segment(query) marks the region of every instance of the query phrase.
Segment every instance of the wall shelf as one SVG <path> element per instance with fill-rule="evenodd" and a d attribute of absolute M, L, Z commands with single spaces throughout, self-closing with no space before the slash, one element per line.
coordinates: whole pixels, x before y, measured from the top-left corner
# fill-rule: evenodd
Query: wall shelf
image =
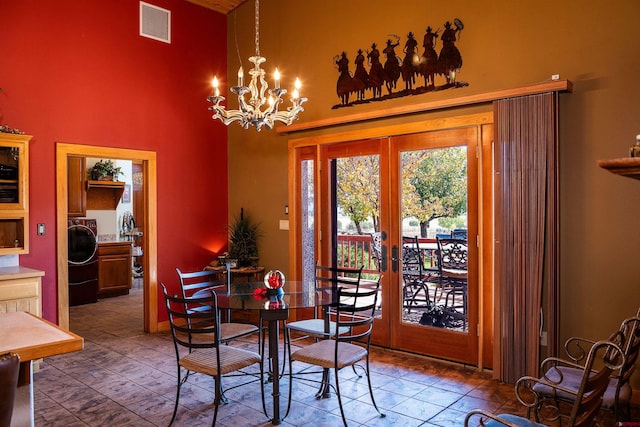
<path fill-rule="evenodd" d="M 125 183 L 116 181 L 107 181 L 87 180 L 87 209 L 104 210 L 115 210 L 117 207 L 124 191 Z"/>
<path fill-rule="evenodd" d="M 620 158 L 616 159 L 602 160 L 598 161 L 598 165 L 603 168 L 615 174 L 635 179 L 640 179 L 640 158 L 626 157 L 628 158 Z"/>

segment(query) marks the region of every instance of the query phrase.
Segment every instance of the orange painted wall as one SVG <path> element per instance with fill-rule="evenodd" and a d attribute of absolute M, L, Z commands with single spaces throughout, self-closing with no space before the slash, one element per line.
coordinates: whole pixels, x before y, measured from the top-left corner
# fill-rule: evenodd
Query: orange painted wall
<path fill-rule="evenodd" d="M 640 54 L 640 41 L 636 22 L 640 12 L 640 2 L 625 0 L 586 2 L 582 0 L 498 0 L 450 2 L 434 0 L 406 0 L 398 3 L 366 0 L 266 0 L 261 2 L 261 54 L 267 58 L 264 68 L 270 73 L 278 65 L 285 88 L 297 74 L 302 79 L 302 94 L 309 98 L 299 119 L 303 122 L 373 111 L 383 112 L 388 108 L 528 85 L 547 80 L 554 73 L 575 83 L 573 93 L 560 95 L 560 299 L 560 333 L 563 340 L 571 336 L 605 337 L 620 324 L 622 318 L 635 314 L 640 304 L 640 271 L 638 264 L 640 229 L 637 225 L 640 208 L 640 182 L 609 173 L 597 166 L 598 160 L 626 156 L 640 129 Z M 392 33 L 401 36 L 402 47 L 410 30 L 421 44 L 426 27 L 443 30 L 445 21 L 460 18 L 466 25 L 457 44 L 464 59 L 459 79 L 469 82 L 469 87 L 332 110 L 339 101 L 336 91 L 338 71 L 333 58 L 346 50 L 352 73 L 355 68 L 353 60 L 358 49 L 368 50 L 373 42 L 383 45 Z M 261 258 L 266 267 L 289 271 L 288 253 L 280 249 L 288 246 L 288 232 L 279 229 L 279 220 L 287 219 L 282 208 L 287 202 L 287 140 L 371 127 L 465 114 L 464 108 L 392 118 L 284 136 L 263 132 L 245 131 L 235 126 L 229 128 L 229 186 L 234 190 L 229 197 L 229 210 L 231 214 L 243 207 L 265 226 Z M 234 75 L 239 65 L 233 41 L 237 32 L 241 57 L 245 65 L 252 51 L 253 1 L 239 6 L 236 18 L 230 15 L 228 37 L 228 75 Z M 640 389 L 640 375 L 636 374 L 634 388 Z M 395 53 L 403 57 L 400 47 Z"/>

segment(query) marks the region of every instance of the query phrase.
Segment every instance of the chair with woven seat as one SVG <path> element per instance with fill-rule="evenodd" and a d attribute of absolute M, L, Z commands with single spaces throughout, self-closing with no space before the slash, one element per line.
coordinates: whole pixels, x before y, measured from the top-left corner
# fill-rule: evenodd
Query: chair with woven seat
<path fill-rule="evenodd" d="M 631 406 L 632 388 L 629 382 L 634 371 L 640 350 L 640 316 L 625 319 L 621 324 L 620 328 L 611 335 L 608 340 L 617 344 L 622 350 L 625 356 L 625 360 L 618 370 L 612 372 L 611 380 L 604 394 L 602 404 L 603 409 L 613 412 L 616 422 L 631 421 Z M 584 346 L 592 345 L 594 341 L 582 338 L 572 337 L 565 342 L 565 350 L 571 362 L 566 364 L 562 359 L 548 358 L 541 363 L 541 370 L 544 374 L 542 378 L 565 389 L 575 391 L 578 387 L 585 368 L 583 366 L 586 353 Z M 561 402 L 572 403 L 575 398 L 573 393 L 564 392 L 540 383 L 535 385 L 533 389 L 541 403 L 541 408 L 533 408 L 535 411 L 550 405 L 558 409 Z"/>
<path fill-rule="evenodd" d="M 357 288 L 360 283 L 362 274 L 363 266 L 357 269 L 316 265 L 316 269 L 315 286 L 316 290 L 323 289 L 331 289 L 335 290 L 340 287 Z M 298 340 L 310 337 L 317 339 L 322 339 L 332 337 L 336 332 L 336 326 L 335 322 L 330 322 L 328 332 L 326 329 L 324 313 L 319 314 L 319 310 L 314 310 L 314 318 L 294 321 L 285 323 L 285 340 L 290 354 L 291 332 L 294 331 L 302 335 L 294 340 Z"/>
<path fill-rule="evenodd" d="M 226 388 L 227 391 L 253 382 L 262 381 L 263 371 L 260 354 L 247 350 L 224 344 L 220 338 L 220 323 L 218 313 L 217 296 L 215 292 L 201 292 L 202 297 L 184 298 L 169 295 L 164 284 L 161 285 L 164 295 L 176 356 L 178 376 L 177 390 L 173 414 L 169 426 L 173 423 L 176 417 L 182 385 L 195 373 L 205 374 L 213 377 L 215 390 L 214 411 L 212 426 L 216 423 L 218 408 L 223 398 L 222 385 L 223 376 L 238 375 L 251 377 L 251 379 Z M 184 306 L 210 306 L 212 310 L 184 310 Z M 256 364 L 259 364 L 259 372 L 251 373 L 242 370 Z M 183 370 L 187 372 L 183 376 Z"/>
<path fill-rule="evenodd" d="M 607 341 L 599 341 L 592 345 L 585 359 L 584 370 L 581 377 L 578 389 L 574 391 L 568 390 L 546 380 L 528 376 L 520 378 L 516 384 L 516 394 L 520 402 L 529 409 L 540 405 L 537 395 L 531 391 L 536 384 L 543 384 L 556 390 L 572 394 L 574 397 L 570 412 L 566 414 L 553 411 L 548 420 L 554 425 L 561 420 L 561 425 L 569 427 L 590 427 L 596 425 L 598 413 L 612 372 L 622 367 L 625 358 L 622 349 L 614 343 Z M 479 409 L 469 411 L 465 418 L 465 427 L 480 425 L 488 427 L 504 426 L 515 427 L 542 427 L 548 425 L 526 418 L 511 414 L 502 414 L 498 415 Z M 474 416 L 480 417 L 479 423 L 470 424 Z"/>
<path fill-rule="evenodd" d="M 227 271 L 223 278 L 220 277 L 220 273 L 215 271 L 210 271 L 182 272 L 179 268 L 175 268 L 180 281 L 181 298 L 187 299 L 195 295 L 202 290 L 214 290 L 219 296 L 228 295 L 230 290 L 231 278 L 231 272 L 227 263 Z M 225 317 L 225 321 L 220 324 L 220 341 L 225 342 L 260 332 L 258 326 L 252 324 L 246 323 L 231 322 L 230 310 L 226 310 Z M 197 306 L 192 303 L 185 309 L 202 311 L 212 309 L 206 306 Z"/>
<path fill-rule="evenodd" d="M 349 366 L 353 368 L 364 359 L 365 363 L 362 367 L 366 375 L 371 401 L 374 407 L 381 417 L 385 416 L 378 407 L 374 398 L 370 375 L 369 352 L 371 337 L 374 321 L 374 316 L 382 275 L 376 281 L 376 286 L 341 287 L 337 290 L 336 302 L 329 312 L 332 322 L 335 322 L 337 330 L 346 332 L 335 335 L 328 339 L 321 340 L 295 351 L 289 359 L 289 370 L 290 376 L 289 391 L 291 395 L 293 379 L 298 378 L 302 380 L 317 382 L 323 387 L 331 387 L 337 396 L 343 423 L 347 425 L 340 388 L 339 373 L 341 369 Z M 312 379 L 307 376 L 294 375 L 292 369 L 293 361 L 323 368 L 323 372 L 333 369 L 335 381 L 335 385 L 328 383 L 328 376 L 324 375 L 321 381 Z"/>

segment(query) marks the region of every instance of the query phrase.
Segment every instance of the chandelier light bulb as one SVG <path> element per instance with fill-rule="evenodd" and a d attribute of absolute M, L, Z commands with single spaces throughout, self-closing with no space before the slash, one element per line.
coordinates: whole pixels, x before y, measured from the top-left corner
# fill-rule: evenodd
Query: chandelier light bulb
<path fill-rule="evenodd" d="M 279 89 L 280 87 L 280 74 L 278 70 L 278 68 L 276 68 L 274 73 L 275 89 Z"/>
<path fill-rule="evenodd" d="M 243 86 L 243 81 L 244 73 L 243 68 L 241 65 L 240 67 L 237 74 L 238 80 L 238 86 Z"/>
<path fill-rule="evenodd" d="M 214 91 L 215 96 L 219 96 L 219 92 L 217 76 L 216 78 L 215 75 L 212 81 L 212 84 Z"/>

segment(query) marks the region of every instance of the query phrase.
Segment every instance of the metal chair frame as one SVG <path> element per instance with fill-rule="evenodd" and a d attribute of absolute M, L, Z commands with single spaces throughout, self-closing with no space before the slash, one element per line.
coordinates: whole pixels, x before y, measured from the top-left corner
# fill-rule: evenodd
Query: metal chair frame
<path fill-rule="evenodd" d="M 374 398 L 370 375 L 369 351 L 377 301 L 382 275 L 377 280 L 375 287 L 340 287 L 337 291 L 337 299 L 329 314 L 336 325 L 337 330 L 345 332 L 302 348 L 293 353 L 289 359 L 289 371 L 290 375 L 289 390 L 291 396 L 293 377 L 320 384 L 320 390 L 332 388 L 337 396 L 343 422 L 346 427 L 347 422 L 343 406 L 339 378 L 339 370 L 350 365 L 355 370 L 355 365 L 365 358 L 365 365 L 361 366 L 366 376 L 372 404 L 381 417 L 386 417 L 378 407 Z M 294 374 L 292 365 L 294 361 L 322 367 L 324 372 L 320 381 Z M 334 370 L 335 386 L 329 382 L 327 372 L 330 368 Z M 328 394 L 319 392 L 318 397 L 322 397 Z M 291 400 L 286 411 L 289 413 Z"/>
<path fill-rule="evenodd" d="M 532 391 L 535 385 L 542 384 L 552 388 L 558 392 L 567 393 L 574 396 L 571 410 L 568 415 L 557 412 L 552 412 L 548 420 L 554 422 L 563 421 L 562 425 L 570 427 L 582 427 L 593 426 L 600 408 L 603 396 L 609 383 L 612 372 L 621 368 L 625 360 L 623 351 L 617 344 L 607 341 L 598 341 L 592 345 L 585 360 L 584 369 L 579 386 L 576 390 L 567 389 L 555 383 L 542 378 L 527 376 L 520 378 L 516 384 L 516 395 L 521 404 L 527 408 L 527 412 L 534 408 L 538 408 L 542 403 L 536 393 Z M 506 425 L 510 427 L 541 426 L 543 424 L 533 423 L 530 419 L 509 414 L 496 415 L 480 409 L 469 411 L 465 418 L 465 427 L 468 427 L 473 416 L 481 416 L 480 425 L 489 427 Z M 567 360 L 562 363 L 572 363 Z M 490 420 L 485 423 L 484 419 Z"/>
<path fill-rule="evenodd" d="M 437 252 L 438 260 L 438 283 L 440 288 L 445 295 L 445 309 L 451 309 L 451 313 L 455 314 L 458 319 L 463 321 L 463 327 L 466 327 L 468 312 L 468 245 L 466 239 L 460 239 L 446 238 L 448 239 L 437 238 L 437 242 L 438 248 Z M 455 304 L 456 297 L 462 298 L 462 304 Z"/>
<path fill-rule="evenodd" d="M 419 247 L 419 241 L 417 236 L 410 237 L 402 236 L 402 275 L 404 284 L 403 287 L 403 307 L 410 313 L 412 309 L 427 308 L 431 307 L 435 303 L 431 299 L 427 282 L 427 277 L 422 252 Z"/>
<path fill-rule="evenodd" d="M 186 300 L 199 292 L 203 290 L 210 290 L 222 295 L 228 295 L 230 291 L 231 277 L 230 266 L 226 263 L 226 272 L 224 278 L 220 278 L 220 272 L 207 270 L 191 272 L 182 272 L 178 267 L 176 269 L 180 282 L 181 297 Z M 247 323 L 231 322 L 231 309 L 224 310 L 225 316 L 225 321 L 221 323 L 221 341 L 227 343 L 232 340 L 248 336 L 259 332 L 258 326 Z M 192 304 L 185 309 L 203 311 L 212 309 L 211 307 L 201 306 L 194 307 Z"/>
<path fill-rule="evenodd" d="M 253 382 L 262 381 L 264 372 L 261 355 L 251 351 L 224 344 L 220 338 L 220 320 L 218 314 L 217 294 L 213 291 L 201 293 L 202 297 L 192 298 L 184 298 L 170 295 L 163 283 L 161 283 L 175 349 L 178 380 L 173 414 L 169 426 L 175 420 L 179 403 L 181 387 L 195 373 L 200 373 L 208 375 L 214 378 L 215 397 L 214 402 L 214 413 L 212 427 L 216 423 L 219 404 L 224 401 L 222 383 L 223 376 L 246 376 L 253 378 L 248 381 L 242 382 L 226 388 L 227 391 Z M 244 371 L 244 369 L 255 364 L 259 364 L 259 374 Z M 212 308 L 207 310 L 185 309 L 186 306 L 195 307 L 199 306 Z M 260 388 L 264 399 L 264 387 Z M 183 376 L 183 370 L 187 372 Z"/>
<path fill-rule="evenodd" d="M 611 374 L 611 380 L 604 395 L 602 407 L 606 410 L 612 411 L 616 422 L 631 421 L 631 388 L 629 381 L 635 369 L 640 349 L 640 309 L 638 315 L 624 320 L 617 331 L 611 334 L 608 340 L 616 344 L 622 349 L 625 359 L 623 364 Z M 584 369 L 587 352 L 584 347 L 595 344 L 593 340 L 576 337 L 571 337 L 565 343 L 565 350 L 571 364 L 561 363 L 555 358 L 547 358 L 541 364 L 541 370 L 544 374 L 542 378 L 548 381 L 553 382 L 567 389 L 576 390 L 575 378 L 580 377 Z M 542 405 L 551 405 L 558 409 L 561 402 L 573 403 L 574 394 L 557 392 L 555 389 L 538 384 L 534 389 Z"/>

